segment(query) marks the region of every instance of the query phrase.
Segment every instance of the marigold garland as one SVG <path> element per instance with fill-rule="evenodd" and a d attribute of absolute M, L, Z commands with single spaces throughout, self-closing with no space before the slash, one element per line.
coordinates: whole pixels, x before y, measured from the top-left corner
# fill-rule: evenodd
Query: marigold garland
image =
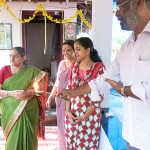
<path fill-rule="evenodd" d="M 75 15 L 71 17 L 68 19 L 64 20 L 58 19 L 54 19 L 52 16 L 48 15 L 44 7 L 41 3 L 38 3 L 37 6 L 38 6 L 32 16 L 32 17 L 27 18 L 29 19 L 23 19 L 23 20 L 19 18 L 18 20 L 15 15 L 11 12 L 10 7 L 7 5 L 6 0 L 0 0 L 0 8 L 4 3 L 4 5 L 6 9 L 13 18 L 19 22 L 26 23 L 27 23 L 34 19 L 36 15 L 39 11 L 40 10 L 42 10 L 42 14 L 45 18 L 46 17 L 51 21 L 57 23 L 67 23 L 74 19 L 75 18 L 79 15 L 80 17 L 86 25 L 90 28 L 92 28 L 92 27 L 89 23 L 83 16 L 82 10 L 77 10 Z M 1 13 L 1 9 L 0 11 Z"/>

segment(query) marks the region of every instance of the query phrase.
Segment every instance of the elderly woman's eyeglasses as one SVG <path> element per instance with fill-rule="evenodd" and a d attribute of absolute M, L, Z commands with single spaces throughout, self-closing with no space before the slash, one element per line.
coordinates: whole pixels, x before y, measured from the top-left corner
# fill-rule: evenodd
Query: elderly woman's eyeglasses
<path fill-rule="evenodd" d="M 128 0 L 118 5 L 116 5 L 116 11 L 120 11 L 120 7 L 130 1 Z"/>

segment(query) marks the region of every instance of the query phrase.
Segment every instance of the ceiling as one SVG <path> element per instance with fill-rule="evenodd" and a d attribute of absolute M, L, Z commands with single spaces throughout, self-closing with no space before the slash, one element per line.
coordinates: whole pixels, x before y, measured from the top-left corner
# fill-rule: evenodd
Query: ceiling
<path fill-rule="evenodd" d="M 26 1 L 39 2 L 49 1 L 50 2 L 60 2 L 60 3 L 69 1 L 70 2 L 83 2 L 87 1 L 87 3 L 93 1 L 91 0 L 6 0 L 9 1 Z"/>
<path fill-rule="evenodd" d="M 60 2 L 58 3 L 67 2 L 77 2 L 77 9 L 81 10 L 79 9 L 81 9 L 84 15 L 84 19 L 85 17 L 88 22 L 89 20 L 90 25 L 92 25 L 92 0 L 6 0 L 9 1 L 15 1 L 13 2 L 22 1 L 27 1 L 25 2 L 29 1 L 37 3 L 40 2 L 47 2 L 45 1 L 54 2 Z M 87 32 L 90 30 L 89 26 L 88 28 L 84 22 L 82 25 L 82 32 Z M 81 29 L 81 19 L 78 15 L 77 20 L 77 24 L 79 25 L 79 29 Z"/>

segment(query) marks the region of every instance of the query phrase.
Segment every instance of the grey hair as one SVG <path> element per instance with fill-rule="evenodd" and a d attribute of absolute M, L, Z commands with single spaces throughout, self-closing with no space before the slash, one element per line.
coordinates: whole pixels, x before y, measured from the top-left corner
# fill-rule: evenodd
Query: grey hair
<path fill-rule="evenodd" d="M 25 49 L 21 47 L 15 47 L 11 50 L 16 50 L 20 55 L 22 57 L 26 55 Z"/>
<path fill-rule="evenodd" d="M 22 58 L 23 57 L 26 56 L 26 52 L 24 48 L 22 47 L 15 47 L 13 48 L 12 49 L 12 50 L 16 50 L 19 54 Z M 26 65 L 26 62 L 24 60 L 23 64 Z"/>

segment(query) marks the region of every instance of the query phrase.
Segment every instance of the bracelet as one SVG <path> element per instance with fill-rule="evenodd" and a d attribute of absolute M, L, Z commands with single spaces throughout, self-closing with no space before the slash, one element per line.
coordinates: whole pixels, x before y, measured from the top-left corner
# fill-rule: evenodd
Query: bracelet
<path fill-rule="evenodd" d="M 83 120 L 86 121 L 86 120 L 83 115 Z"/>
<path fill-rule="evenodd" d="M 121 95 L 126 98 L 129 96 L 124 93 L 124 87 L 125 89 L 124 85 L 122 88 L 121 86 Z"/>
<path fill-rule="evenodd" d="M 6 91 L 6 97 L 8 97 L 8 91 Z"/>

